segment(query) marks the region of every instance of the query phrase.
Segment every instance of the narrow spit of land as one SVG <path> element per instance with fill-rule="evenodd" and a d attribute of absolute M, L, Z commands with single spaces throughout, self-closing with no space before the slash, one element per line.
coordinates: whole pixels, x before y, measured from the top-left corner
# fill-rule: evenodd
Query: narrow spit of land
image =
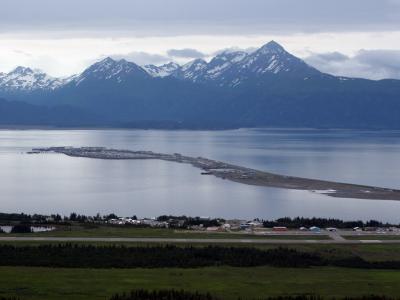
<path fill-rule="evenodd" d="M 151 151 L 135 151 L 111 149 L 100 147 L 51 147 L 47 148 L 36 148 L 29 152 L 31 154 L 52 152 L 59 153 L 74 157 L 85 157 L 87 158 L 120 160 L 125 159 L 155 159 L 180 163 L 190 164 L 195 167 L 201 169 L 203 175 L 213 175 L 220 178 L 244 184 L 269 187 L 300 190 L 306 190 L 323 194 L 333 197 L 379 200 L 400 200 L 400 190 L 378 187 L 344 183 L 313 179 L 281 175 L 248 168 L 206 158 L 185 156 L 177 153 L 169 154 L 156 153 Z"/>

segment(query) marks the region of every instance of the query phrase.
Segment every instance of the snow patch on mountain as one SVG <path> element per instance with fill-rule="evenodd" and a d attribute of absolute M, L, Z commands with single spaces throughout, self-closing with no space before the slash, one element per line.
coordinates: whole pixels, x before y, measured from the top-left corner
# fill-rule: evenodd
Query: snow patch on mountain
<path fill-rule="evenodd" d="M 198 81 L 199 78 L 207 67 L 207 62 L 202 59 L 196 59 L 192 61 L 191 61 L 184 65 L 182 67 L 172 74 L 174 76 L 181 79 L 190 80 L 194 82 Z"/>
<path fill-rule="evenodd" d="M 15 90 L 22 91 L 47 90 L 52 90 L 62 85 L 63 84 L 63 80 L 56 78 L 51 77 L 39 70 L 33 70 L 29 68 L 20 66 L 8 73 L 0 73 L 0 88 L 7 91 Z"/>
<path fill-rule="evenodd" d="M 178 63 L 171 62 L 170 63 L 159 66 L 153 65 L 146 65 L 142 67 L 147 71 L 147 73 L 153 77 L 165 77 L 170 75 L 174 72 L 180 68 L 180 65 L 176 64 Z"/>
<path fill-rule="evenodd" d="M 126 61 L 125 59 L 117 60 L 108 57 L 94 64 L 88 68 L 82 73 L 79 75 L 72 77 L 69 82 L 75 83 L 75 85 L 79 85 L 83 82 L 90 79 L 93 80 L 113 80 L 121 84 L 127 78 L 135 76 L 144 77 L 148 76 L 148 73 L 142 68 L 134 63 Z"/>

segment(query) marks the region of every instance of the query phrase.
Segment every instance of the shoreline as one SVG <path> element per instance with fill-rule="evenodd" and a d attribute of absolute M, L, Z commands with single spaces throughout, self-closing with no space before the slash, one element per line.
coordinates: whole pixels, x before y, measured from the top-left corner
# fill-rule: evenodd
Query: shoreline
<path fill-rule="evenodd" d="M 249 185 L 308 191 L 321 194 L 332 197 L 361 199 L 372 200 L 400 200 L 400 190 L 380 187 L 330 181 L 282 175 L 253 169 L 209 159 L 201 157 L 196 157 L 185 156 L 178 153 L 170 154 L 157 153 L 150 151 L 136 151 L 111 149 L 100 147 L 82 147 L 78 148 L 70 147 L 50 147 L 48 148 L 36 148 L 28 152 L 30 154 L 54 152 L 74 157 L 80 157 L 98 159 L 122 160 L 127 159 L 155 159 L 180 163 L 190 164 L 194 167 L 202 170 L 202 175 L 206 176 L 210 175 L 235 182 Z"/>

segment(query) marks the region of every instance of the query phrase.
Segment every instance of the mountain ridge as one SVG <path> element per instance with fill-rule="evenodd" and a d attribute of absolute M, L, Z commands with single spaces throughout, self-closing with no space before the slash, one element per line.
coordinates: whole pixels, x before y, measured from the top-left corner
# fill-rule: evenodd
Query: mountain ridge
<path fill-rule="evenodd" d="M 59 88 L 73 81 L 78 82 L 86 75 L 93 71 L 97 67 L 100 72 L 109 70 L 113 66 L 120 69 L 109 76 L 102 79 L 110 79 L 119 73 L 124 71 L 128 73 L 135 71 L 148 74 L 152 77 L 165 77 L 172 76 L 184 80 L 190 80 L 193 82 L 208 82 L 217 81 L 217 85 L 227 85 L 231 87 L 237 86 L 241 75 L 245 80 L 247 76 L 246 71 L 252 75 L 271 73 L 275 74 L 292 72 L 298 74 L 301 70 L 306 77 L 311 76 L 322 75 L 345 79 L 353 79 L 353 78 L 344 76 L 336 76 L 324 73 L 309 65 L 304 61 L 294 56 L 288 52 L 279 44 L 272 40 L 251 53 L 248 53 L 240 50 L 234 51 L 224 51 L 216 55 L 208 62 L 202 59 L 195 59 L 181 66 L 173 61 L 159 66 L 150 64 L 142 66 L 124 59 L 117 60 L 107 57 L 91 65 L 80 73 L 64 78 L 51 77 L 40 70 L 33 70 L 28 67 L 19 66 L 8 73 L 0 72 L 0 90 L 23 90 L 32 91 L 41 89 L 48 90 Z M 388 78 L 383 80 L 397 80 Z M 354 78 L 355 79 L 365 79 L 363 78 Z"/>
<path fill-rule="evenodd" d="M 182 128 L 291 127 L 358 128 L 400 128 L 400 80 L 383 80 L 377 81 L 329 75 L 321 72 L 289 53 L 278 43 L 272 41 L 250 53 L 239 51 L 225 51 L 218 54 L 208 62 L 201 59 L 196 59 L 182 66 L 172 63 L 157 66 L 147 65 L 143 67 L 125 60 L 115 60 L 108 57 L 88 67 L 81 73 L 63 80 L 61 84 L 50 84 L 52 79 L 40 81 L 42 75 L 34 77 L 27 89 L 12 89 L 2 88 L 2 81 L 7 75 L 0 75 L 0 97 L 49 107 L 64 106 L 73 107 L 97 116 L 96 121 L 100 127 L 105 124 L 113 126 L 141 127 L 145 124 L 170 124 L 166 127 Z M 32 73 L 33 71 L 18 69 L 19 73 Z"/>

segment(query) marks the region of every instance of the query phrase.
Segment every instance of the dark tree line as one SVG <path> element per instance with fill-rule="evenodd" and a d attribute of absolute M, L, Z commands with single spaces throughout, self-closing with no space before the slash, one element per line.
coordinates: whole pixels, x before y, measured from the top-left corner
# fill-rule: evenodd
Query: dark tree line
<path fill-rule="evenodd" d="M 11 233 L 32 233 L 32 230 L 30 225 L 22 224 L 17 224 L 19 225 L 14 225 L 11 230 Z"/>
<path fill-rule="evenodd" d="M 147 290 L 139 289 L 137 290 L 133 290 L 128 293 L 115 294 L 108 300 L 222 300 L 224 299 L 208 293 L 190 292 L 182 290 L 153 290 L 151 291 Z M 323 297 L 316 295 L 300 295 L 298 296 L 280 296 L 260 298 L 256 300 L 320 300 L 327 299 Z M 353 297 L 337 298 L 333 298 L 329 297 L 328 299 L 333 300 L 399 300 L 400 298 L 396 298 L 384 296 L 374 295 L 365 295 L 367 296 Z M 246 300 L 241 298 L 240 300 Z"/>
<path fill-rule="evenodd" d="M 81 268 L 167 268 L 171 267 L 188 268 L 215 266 L 251 267 L 258 266 L 293 267 L 332 266 L 373 269 L 400 269 L 400 261 L 389 261 L 369 262 L 357 256 L 348 257 L 344 259 L 330 258 L 325 258 L 316 253 L 302 252 L 287 248 L 277 248 L 264 250 L 248 247 L 224 247 L 218 246 L 196 247 L 189 246 L 185 247 L 179 247 L 170 245 L 164 246 L 129 247 L 123 246 L 101 246 L 70 244 L 61 244 L 57 245 L 25 246 L 0 245 L 0 266 L 31 266 Z"/>
<path fill-rule="evenodd" d="M 200 247 L 189 247 L 165 246 L 143 247 L 105 246 L 80 245 L 75 244 L 62 244 L 58 245 L 24 246 L 0 245 L 0 266 L 32 266 L 59 267 L 122 268 L 155 268 L 174 267 L 187 268 L 224 265 L 239 267 L 246 267 L 268 265 L 280 267 L 302 267 L 324 265 L 323 259 L 317 255 L 286 248 L 280 248 L 265 250 L 246 247 L 220 247 L 216 246 Z"/>
<path fill-rule="evenodd" d="M 71 225 L 71 223 L 79 223 L 83 224 L 92 223 L 103 223 L 111 219 L 116 219 L 120 218 L 116 214 L 112 213 L 103 216 L 99 214 L 91 216 L 80 214 L 74 212 L 67 216 L 62 216 L 58 214 L 53 214 L 48 216 L 36 214 L 31 215 L 22 213 L 18 214 L 14 213 L 0 213 L 0 224 L 11 224 L 15 223 L 30 224 L 41 224 L 45 225 L 58 224 Z M 366 222 L 360 221 L 344 221 L 339 219 L 313 218 L 306 218 L 300 217 L 292 218 L 286 217 L 275 220 L 262 220 L 264 227 L 285 226 L 289 228 L 294 228 L 315 226 L 322 227 L 352 228 L 357 227 L 386 227 L 399 226 L 399 224 L 395 224 L 383 223 L 378 221 L 372 220 Z M 217 218 L 209 219 L 198 217 L 163 215 L 157 218 L 158 221 L 168 221 L 171 228 L 186 228 L 191 226 L 202 225 L 205 227 L 219 226 L 225 222 L 225 219 Z M 131 219 L 138 219 L 135 215 Z"/>
<path fill-rule="evenodd" d="M 41 215 L 30 215 L 22 213 L 19 214 L 15 213 L 0 213 L 0 221 L 1 223 L 6 222 L 25 222 L 40 221 L 38 222 L 46 221 L 46 217 Z"/>
<path fill-rule="evenodd" d="M 117 294 L 112 296 L 109 300 L 220 300 L 220 298 L 215 297 L 208 293 L 191 292 L 180 290 L 155 290 L 151 291 L 140 289 L 138 290 L 134 290 L 128 293 Z"/>
<path fill-rule="evenodd" d="M 329 227 L 344 228 L 353 228 L 358 227 L 362 228 L 367 227 L 387 227 L 394 226 L 393 224 L 383 223 L 378 221 L 372 220 L 366 222 L 360 221 L 344 221 L 339 219 L 329 218 L 306 218 L 300 217 L 292 218 L 286 217 L 284 218 L 280 218 L 276 220 L 272 221 L 264 220 L 262 225 L 265 227 L 284 226 L 290 228 L 308 227 L 313 226 L 317 226 L 323 228 Z"/>

